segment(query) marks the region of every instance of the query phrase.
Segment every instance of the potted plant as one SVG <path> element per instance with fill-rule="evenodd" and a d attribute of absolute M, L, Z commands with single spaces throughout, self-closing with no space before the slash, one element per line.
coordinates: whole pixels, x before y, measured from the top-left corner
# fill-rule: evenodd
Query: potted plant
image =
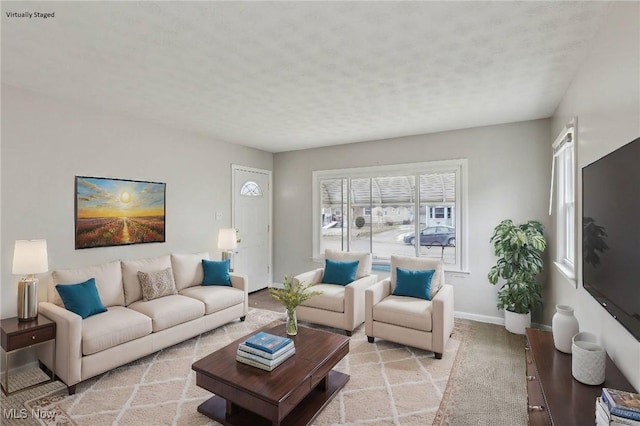
<path fill-rule="evenodd" d="M 505 326 L 511 333 L 524 334 L 526 327 L 530 326 L 531 318 L 531 311 L 541 305 L 542 301 L 541 287 L 535 278 L 543 269 L 542 253 L 546 248 L 547 244 L 543 234 L 543 225 L 537 221 L 529 221 L 525 224 L 515 225 L 510 219 L 502 221 L 494 230 L 489 242 L 494 246 L 494 253 L 498 258 L 498 262 L 489 270 L 488 277 L 491 284 L 497 284 L 500 278 L 504 279 L 505 283 L 499 291 L 497 307 L 505 310 Z"/>
<path fill-rule="evenodd" d="M 314 296 L 322 294 L 320 291 L 308 291 L 312 284 L 305 284 L 301 282 L 297 285 L 285 275 L 283 289 L 273 288 L 269 289 L 270 296 L 284 305 L 287 313 L 286 328 L 288 335 L 296 335 L 298 329 L 296 313 L 297 306 Z"/>

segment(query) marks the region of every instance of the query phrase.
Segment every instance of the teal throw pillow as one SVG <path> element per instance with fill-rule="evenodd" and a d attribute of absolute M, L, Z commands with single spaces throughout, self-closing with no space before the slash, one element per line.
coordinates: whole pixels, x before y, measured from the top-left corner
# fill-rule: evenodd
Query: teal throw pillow
<path fill-rule="evenodd" d="M 325 262 L 325 266 L 322 283 L 336 284 L 343 285 L 347 285 L 354 281 L 356 278 L 359 262 L 358 260 L 352 261 L 347 261 L 343 262 L 326 259 Z"/>
<path fill-rule="evenodd" d="M 398 267 L 396 269 L 396 284 L 392 295 L 402 296 L 406 296 L 424 299 L 431 300 L 430 292 L 432 279 L 436 269 L 424 270 L 410 270 Z"/>
<path fill-rule="evenodd" d="M 219 261 L 215 261 L 204 259 L 203 258 L 202 263 L 204 275 L 202 285 L 206 286 L 213 285 L 232 286 L 229 273 L 230 267 L 230 259 Z"/>
<path fill-rule="evenodd" d="M 84 319 L 90 316 L 107 311 L 100 298 L 94 278 L 91 278 L 84 282 L 77 284 L 57 284 L 56 288 L 61 298 L 66 309 L 79 315 Z"/>

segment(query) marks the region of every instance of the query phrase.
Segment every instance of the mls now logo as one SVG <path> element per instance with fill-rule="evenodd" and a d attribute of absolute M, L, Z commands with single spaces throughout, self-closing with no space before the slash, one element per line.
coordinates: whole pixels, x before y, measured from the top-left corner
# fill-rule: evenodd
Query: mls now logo
<path fill-rule="evenodd" d="M 5 409 L 7 408 L 3 409 L 3 417 L 9 419 L 26 419 L 28 416 L 28 410 L 23 408 L 24 409 L 16 409 L 14 408 L 10 409 Z"/>
<path fill-rule="evenodd" d="M 29 414 L 32 418 L 41 419 L 51 419 L 55 417 L 55 411 L 42 411 L 38 409 L 29 411 L 25 408 L 21 409 L 14 409 L 16 408 L 8 409 L 4 408 L 2 413 L 4 418 L 11 419 L 25 419 L 29 417 Z"/>

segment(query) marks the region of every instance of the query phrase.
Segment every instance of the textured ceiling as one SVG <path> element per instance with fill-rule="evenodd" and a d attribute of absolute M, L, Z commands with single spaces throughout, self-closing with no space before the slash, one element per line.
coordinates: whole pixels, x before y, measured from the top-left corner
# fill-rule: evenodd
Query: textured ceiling
<path fill-rule="evenodd" d="M 586 53 L 608 7 L 604 2 L 59 2 L 2 2 L 2 83 L 162 123 L 220 140 L 277 152 L 548 117 L 552 115 Z M 55 12 L 55 18 L 7 18 L 7 12 Z"/>

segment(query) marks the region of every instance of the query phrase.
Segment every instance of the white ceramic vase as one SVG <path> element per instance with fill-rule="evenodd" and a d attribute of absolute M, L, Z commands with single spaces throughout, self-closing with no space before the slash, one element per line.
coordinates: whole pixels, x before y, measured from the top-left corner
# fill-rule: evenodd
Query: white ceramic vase
<path fill-rule="evenodd" d="M 572 350 L 572 374 L 575 379 L 583 384 L 592 385 L 599 385 L 605 382 L 605 377 L 606 353 L 603 347 L 598 344 L 597 336 L 587 332 L 580 332 L 573 337 Z"/>
<path fill-rule="evenodd" d="M 515 313 L 505 309 L 505 328 L 510 332 L 516 334 L 525 334 L 526 328 L 530 327 L 531 323 L 531 313 L 523 314 Z"/>
<path fill-rule="evenodd" d="M 572 339 L 579 331 L 579 324 L 574 315 L 574 310 L 571 306 L 565 305 L 556 305 L 556 312 L 552 319 L 552 328 L 554 344 L 556 349 L 564 353 L 572 353 Z"/>

